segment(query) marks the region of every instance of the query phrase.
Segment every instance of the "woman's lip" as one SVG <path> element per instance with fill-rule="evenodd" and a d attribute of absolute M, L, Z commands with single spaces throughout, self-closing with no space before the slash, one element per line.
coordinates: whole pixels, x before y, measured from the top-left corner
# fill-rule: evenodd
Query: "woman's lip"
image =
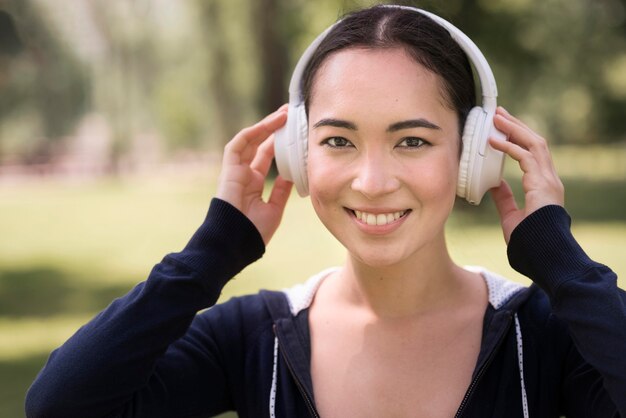
<path fill-rule="evenodd" d="M 404 208 L 405 209 L 389 208 L 366 208 L 348 207 L 344 208 L 349 211 L 354 212 L 358 211 L 376 215 L 381 214 L 387 214 L 391 213 L 400 212 L 404 213 L 405 212 L 410 211 L 410 209 Z"/>

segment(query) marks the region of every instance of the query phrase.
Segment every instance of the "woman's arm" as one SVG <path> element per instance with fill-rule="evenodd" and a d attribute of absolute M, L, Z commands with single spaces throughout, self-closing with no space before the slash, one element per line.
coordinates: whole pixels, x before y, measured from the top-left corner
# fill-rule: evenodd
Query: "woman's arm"
<path fill-rule="evenodd" d="M 571 337 L 578 351 L 566 363 L 563 390 L 568 416 L 612 416 L 617 410 L 626 417 L 626 293 L 617 287 L 617 276 L 611 269 L 590 259 L 575 240 L 570 231 L 570 218 L 561 206 L 552 205 L 541 208 L 527 218 L 513 231 L 507 251 L 512 267 L 534 281 L 548 294 L 554 315 L 566 323 Z M 589 373 L 589 365 L 600 374 L 599 380 L 597 373 Z"/>
<path fill-rule="evenodd" d="M 53 353 L 29 390 L 26 400 L 27 417 L 94 417 L 117 416 L 131 417 L 186 416 L 206 416 L 232 407 L 230 396 L 226 389 L 225 374 L 218 358 L 218 351 L 206 321 L 195 317 L 198 311 L 215 304 L 225 283 L 246 266 L 262 256 L 265 246 L 278 226 L 289 194 L 290 184 L 282 180 L 277 181 L 269 203 L 262 202 L 261 193 L 272 155 L 270 134 L 284 123 L 287 110 L 281 109 L 257 124 L 240 132 L 226 147 L 223 166 L 218 187 L 218 199 L 213 200 L 204 222 L 181 252 L 169 255 L 153 268 L 146 282 L 140 284 L 125 296 L 116 300 Z"/>
<path fill-rule="evenodd" d="M 156 416 L 154 407 L 164 407 L 164 402 L 183 389 L 200 400 L 196 387 L 205 387 L 202 380 L 210 381 L 213 390 L 202 395 L 214 401 L 224 399 L 221 368 L 212 357 L 210 347 L 188 343 L 186 348 L 167 351 L 170 345 L 185 334 L 198 311 L 215 304 L 224 284 L 238 272 L 263 254 L 264 246 L 260 236 L 252 224 L 234 208 L 227 203 L 216 199 L 212 203 L 206 220 L 182 252 L 168 255 L 154 267 L 147 281 L 138 285 L 126 295 L 114 301 L 51 355 L 48 362 L 31 387 L 26 400 L 28 417 L 85 417 L 108 416 L 114 412 L 120 416 Z M 176 364 L 180 374 L 169 373 L 172 364 Z"/>
<path fill-rule="evenodd" d="M 601 384 L 593 386 L 581 373 L 585 367 L 571 363 L 572 370 L 566 370 L 563 392 L 570 408 L 576 408 L 578 414 L 585 409 L 593 414 L 602 411 L 618 410 L 622 417 L 626 415 L 626 294 L 617 285 L 617 275 L 607 267 L 591 260 L 575 240 L 570 231 L 570 218 L 563 207 L 564 191 L 551 159 L 546 141 L 504 110 L 499 108 L 495 121 L 497 127 L 509 137 L 508 143 L 491 141 L 491 145 L 517 160 L 523 172 L 522 183 L 525 195 L 525 206 L 518 208 L 510 188 L 504 181 L 492 194 L 500 215 L 511 266 L 534 281 L 549 295 L 554 314 L 566 323 L 575 345 L 583 360 L 602 376 Z"/>

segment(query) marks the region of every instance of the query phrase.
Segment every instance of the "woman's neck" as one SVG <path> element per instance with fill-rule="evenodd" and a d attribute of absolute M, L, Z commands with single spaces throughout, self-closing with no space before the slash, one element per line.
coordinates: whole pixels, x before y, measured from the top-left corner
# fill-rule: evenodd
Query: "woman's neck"
<path fill-rule="evenodd" d="M 444 239 L 439 243 L 423 250 L 402 262 L 389 266 L 371 266 L 349 255 L 347 262 L 339 274 L 339 279 L 336 284 L 339 291 L 338 295 L 346 302 L 356 307 L 368 310 L 377 317 L 395 318 L 412 316 L 450 306 L 467 287 L 467 280 L 472 274 L 456 265 L 450 257 Z"/>

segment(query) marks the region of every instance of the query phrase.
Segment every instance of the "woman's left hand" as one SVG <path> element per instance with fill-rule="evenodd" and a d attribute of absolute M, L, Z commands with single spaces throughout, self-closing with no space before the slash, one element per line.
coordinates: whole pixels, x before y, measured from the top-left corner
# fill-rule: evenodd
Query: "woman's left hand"
<path fill-rule="evenodd" d="M 491 193 L 500 216 L 505 240 L 508 245 L 512 231 L 523 219 L 541 207 L 554 204 L 563 206 L 564 202 L 564 188 L 554 166 L 546 140 L 533 131 L 521 121 L 511 115 L 503 108 L 499 107 L 494 118 L 494 125 L 509 138 L 507 142 L 490 139 L 490 144 L 494 149 L 504 152 L 518 162 L 523 173 L 522 182 L 525 197 L 523 208 L 518 208 L 511 189 L 504 179 L 498 187 L 491 189 Z"/>
<path fill-rule="evenodd" d="M 263 198 L 264 187 L 274 155 L 274 146 L 273 133 L 286 123 L 288 106 L 284 105 L 276 111 L 254 125 L 241 130 L 225 147 L 223 157 L 222 167 L 218 182 L 216 197 L 229 203 L 250 219 L 259 232 L 266 246 L 279 226 L 282 216 L 290 194 L 292 183 L 279 176 L 275 179 L 271 193 L 266 202 Z"/>

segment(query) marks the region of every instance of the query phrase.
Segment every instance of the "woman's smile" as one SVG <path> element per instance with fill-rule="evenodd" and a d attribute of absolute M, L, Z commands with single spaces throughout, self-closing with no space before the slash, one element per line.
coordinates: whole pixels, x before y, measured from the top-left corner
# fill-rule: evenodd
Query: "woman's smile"
<path fill-rule="evenodd" d="M 376 213 L 368 211 L 355 210 L 351 212 L 353 212 L 358 220 L 369 225 L 376 225 L 380 226 L 390 224 L 407 214 L 408 210 L 389 212 Z"/>
<path fill-rule="evenodd" d="M 357 209 L 345 208 L 345 210 L 363 232 L 377 234 L 386 234 L 394 231 L 403 223 L 411 211 L 410 209 L 398 210 L 364 209 Z"/>

